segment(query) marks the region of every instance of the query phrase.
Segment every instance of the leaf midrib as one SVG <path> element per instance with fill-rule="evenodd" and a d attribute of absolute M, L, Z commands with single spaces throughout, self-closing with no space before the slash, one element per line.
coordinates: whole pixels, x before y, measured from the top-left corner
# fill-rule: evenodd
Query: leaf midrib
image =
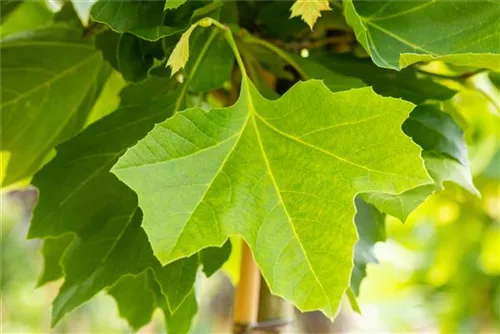
<path fill-rule="evenodd" d="M 288 219 L 289 224 L 300 247 L 308 265 L 316 281 L 321 289 L 323 294 L 328 302 L 331 311 L 334 308 L 330 299 L 327 294 L 325 289 L 322 283 L 319 279 L 309 259 L 305 249 L 295 228 L 291 217 L 287 209 L 276 181 L 273 174 L 269 161 L 267 157 L 259 131 L 257 127 L 255 115 L 256 116 L 260 117 L 256 111 L 252 101 L 251 95 L 248 87 L 248 83 L 245 79 L 244 83 L 246 86 L 245 92 L 248 100 L 249 114 L 251 114 L 253 121 L 254 129 L 257 135 L 258 143 L 270 177 L 274 187 L 277 195 L 285 213 Z"/>
<path fill-rule="evenodd" d="M 286 208 L 285 203 L 271 169 L 270 164 L 264 149 L 261 137 L 256 124 L 256 116 L 261 117 L 256 111 L 252 101 L 248 80 L 250 80 L 244 76 L 242 83 L 243 88 L 241 93 L 246 95 L 245 96 L 247 100 L 248 114 L 246 119 L 239 133 L 232 136 L 240 135 L 228 152 L 214 176 L 197 203 L 192 212 L 186 220 L 186 226 L 189 222 L 211 188 L 217 177 L 223 170 L 227 162 L 238 145 L 243 133 L 251 119 L 257 136 L 262 155 L 266 165 L 266 168 L 271 179 L 277 195 L 282 206 L 287 216 L 288 221 L 296 239 L 299 244 L 310 270 L 328 302 L 330 309 L 333 310 L 334 308 L 330 299 L 327 294 L 325 289 L 318 277 L 308 257 L 304 247 L 293 224 L 292 219 Z M 179 240 L 184 231 L 181 231 L 178 235 L 170 252 L 170 255 L 176 247 Z M 174 261 L 173 257 L 169 262 Z M 209 147 L 213 148 L 214 146 Z"/>

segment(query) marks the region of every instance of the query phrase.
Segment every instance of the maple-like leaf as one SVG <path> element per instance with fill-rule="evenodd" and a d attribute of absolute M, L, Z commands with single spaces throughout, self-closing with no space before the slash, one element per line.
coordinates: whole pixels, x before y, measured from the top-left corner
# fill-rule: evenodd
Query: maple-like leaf
<path fill-rule="evenodd" d="M 300 16 L 302 20 L 306 22 L 312 30 L 314 25 L 319 17 L 321 17 L 321 11 L 331 10 L 328 0 L 316 0 L 318 1 L 310 0 L 296 0 L 290 9 L 291 13 L 290 18 Z"/>
<path fill-rule="evenodd" d="M 357 193 L 373 191 L 399 193 L 430 181 L 423 167 L 419 148 L 401 131 L 401 125 L 413 107 L 410 102 L 377 96 L 370 87 L 332 94 L 322 82 L 315 80 L 296 84 L 280 99 L 272 101 L 263 98 L 248 79 L 244 76 L 239 100 L 233 107 L 206 112 L 198 108 L 189 109 L 158 125 L 142 140 L 119 159 L 112 171 L 138 194 L 140 207 L 145 211 L 143 225 L 157 258 L 164 264 L 193 254 L 208 246 L 220 246 L 232 235 L 239 235 L 249 244 L 265 278 L 273 292 L 290 300 L 303 310 L 320 309 L 331 317 L 337 312 L 338 304 L 348 284 L 353 264 L 353 248 L 357 238 L 353 219 L 355 212 L 353 201 Z"/>

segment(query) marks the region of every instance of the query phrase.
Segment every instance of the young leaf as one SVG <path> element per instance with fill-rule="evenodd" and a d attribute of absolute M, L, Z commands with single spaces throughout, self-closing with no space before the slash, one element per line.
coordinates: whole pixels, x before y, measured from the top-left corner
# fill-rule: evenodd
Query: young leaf
<path fill-rule="evenodd" d="M 196 24 L 192 24 L 189 29 L 186 30 L 182 35 L 171 54 L 167 62 L 167 66 L 171 66 L 171 75 L 173 75 L 179 71 L 180 69 L 184 68 L 189 58 L 189 39 L 193 31 L 198 25 Z"/>
<path fill-rule="evenodd" d="M 500 3 L 496 1 L 469 2 L 456 0 L 444 1 L 381 1 L 372 2 L 347 0 L 343 1 L 346 19 L 353 28 L 359 41 L 364 47 L 378 66 L 387 68 L 400 69 L 421 61 L 442 60 L 456 65 L 481 67 L 499 70 L 500 64 Z"/>
<path fill-rule="evenodd" d="M 189 109 L 158 125 L 142 140 L 119 159 L 111 171 L 139 194 L 139 203 L 145 214 L 143 225 L 156 255 L 163 264 L 194 254 L 205 247 L 222 245 L 230 235 L 239 235 L 249 244 L 272 292 L 290 300 L 303 310 L 320 309 L 331 317 L 335 315 L 340 300 L 348 284 L 352 266 L 352 249 L 357 238 L 352 220 L 354 215 L 353 199 L 359 192 L 374 191 L 398 193 L 430 181 L 423 167 L 418 148 L 399 129 L 413 106 L 408 102 L 377 96 L 369 87 L 332 94 L 319 80 L 298 83 L 276 102 L 264 99 L 244 76 L 239 100 L 233 107 L 205 112 L 197 108 Z"/>
<path fill-rule="evenodd" d="M 100 54 L 89 44 L 74 40 L 74 30 L 54 27 L 14 36 L 2 42 L 0 51 L 2 55 L 1 67 L 2 113 L 1 135 L 2 149 L 11 152 L 8 168 L 2 186 L 7 185 L 29 176 L 39 168 L 49 151 L 57 144 L 81 129 L 105 79 L 100 75 L 104 73 L 101 69 L 102 62 Z"/>
<path fill-rule="evenodd" d="M 306 22 L 312 30 L 314 25 L 319 17 L 321 17 L 321 11 L 331 10 L 328 0 L 296 0 L 290 9 L 291 13 L 290 18 L 300 16 L 304 22 Z"/>

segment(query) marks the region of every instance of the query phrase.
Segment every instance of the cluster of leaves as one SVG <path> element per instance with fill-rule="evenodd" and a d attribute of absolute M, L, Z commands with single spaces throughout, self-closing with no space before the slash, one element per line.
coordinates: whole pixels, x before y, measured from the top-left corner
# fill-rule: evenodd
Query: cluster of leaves
<path fill-rule="evenodd" d="M 431 194 L 443 188 L 443 182 L 454 182 L 475 196 L 479 194 L 473 184 L 462 130 L 442 107 L 455 93 L 456 88 L 479 71 L 500 70 L 500 4 L 495 2 L 303 1 L 290 2 L 238 1 L 102 1 L 66 2 L 53 14 L 42 3 L 2 1 L 1 87 L 2 91 L 2 187 L 13 186 L 26 179 L 40 191 L 27 237 L 44 239 L 45 268 L 39 284 L 64 277 L 64 283 L 53 305 L 53 323 L 104 289 L 117 300 L 121 315 L 136 329 L 148 323 L 157 306 L 164 311 L 169 333 L 186 333 L 197 308 L 193 285 L 200 266 L 207 276 L 219 269 L 231 253 L 230 236 L 238 236 L 249 245 L 270 289 L 303 310 L 319 310 L 334 318 L 342 295 L 350 288 L 357 294 L 366 264 L 373 261 L 372 244 L 382 239 L 385 213 L 403 220 Z M 424 62 L 439 60 L 467 68 L 453 68 L 452 86 Z M 26 21 L 26 14 L 46 19 Z"/>

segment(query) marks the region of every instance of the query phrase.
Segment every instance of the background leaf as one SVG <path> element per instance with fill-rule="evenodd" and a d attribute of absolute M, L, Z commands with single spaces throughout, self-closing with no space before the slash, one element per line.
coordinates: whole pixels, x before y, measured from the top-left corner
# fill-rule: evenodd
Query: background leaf
<path fill-rule="evenodd" d="M 356 214 L 354 220 L 358 233 L 359 239 L 355 247 L 354 262 L 354 266 L 351 277 L 350 286 L 355 295 L 359 295 L 361 282 L 366 275 L 366 265 L 372 263 L 378 263 L 373 250 L 374 245 L 378 242 L 385 241 L 386 236 L 385 227 L 385 215 L 379 212 L 374 206 L 367 203 L 360 198 L 358 196 L 355 201 L 356 207 Z"/>
<path fill-rule="evenodd" d="M 2 60 L 1 65 L 2 84 L 2 131 L 1 136 L 2 150 L 9 150 L 11 154 L 5 177 L 2 182 L 4 186 L 29 176 L 39 168 L 46 156 L 53 147 L 81 129 L 107 75 L 101 68 L 103 64 L 99 53 L 90 44 L 80 42 L 68 37 L 75 32 L 70 29 L 58 28 L 36 31 L 6 40 L 1 45 Z"/>
<path fill-rule="evenodd" d="M 62 316 L 90 298 L 100 290 L 111 286 L 124 275 L 141 273 L 148 268 L 153 268 L 165 293 L 172 292 L 170 303 L 174 308 L 183 301 L 181 285 L 187 285 L 186 295 L 192 287 L 198 262 L 186 258 L 186 270 L 174 273 L 178 284 L 167 291 L 167 285 L 174 284 L 173 277 L 168 276 L 168 269 L 162 268 L 153 256 L 146 236 L 140 227 L 142 215 L 138 212 L 135 194 L 116 179 L 108 170 L 124 150 L 147 132 L 155 122 L 163 119 L 171 113 L 177 96 L 171 93 L 168 80 L 152 78 L 139 85 L 127 87 L 122 94 L 122 102 L 119 110 L 89 126 L 84 132 L 59 147 L 57 157 L 36 175 L 32 183 L 43 193 L 35 210 L 29 233 L 30 237 L 54 237 L 70 232 L 78 237 L 66 251 L 62 260 L 65 276 L 65 281 L 58 296 L 54 302 L 53 322 L 60 320 Z M 60 187 L 56 190 L 52 186 L 56 179 Z M 73 216 L 78 211 L 78 217 Z"/>
<path fill-rule="evenodd" d="M 498 19 L 500 15 L 500 4 L 496 1 L 483 1 L 479 2 L 471 1 L 382 1 L 372 2 L 347 0 L 343 2 L 347 21 L 353 28 L 359 41 L 369 53 L 376 65 L 386 68 L 401 69 L 414 63 L 423 61 L 440 60 L 463 66 L 474 66 L 500 70 L 500 23 Z"/>

